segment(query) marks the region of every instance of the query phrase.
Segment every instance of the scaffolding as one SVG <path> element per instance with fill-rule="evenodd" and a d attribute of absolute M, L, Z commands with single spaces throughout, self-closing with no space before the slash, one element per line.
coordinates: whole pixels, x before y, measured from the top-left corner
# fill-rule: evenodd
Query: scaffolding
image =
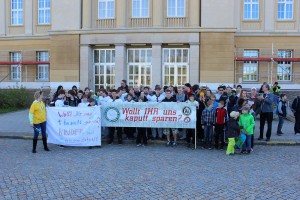
<path fill-rule="evenodd" d="M 237 47 L 235 48 L 234 57 L 234 84 L 252 84 L 266 82 L 272 84 L 276 81 L 278 81 L 283 84 L 300 84 L 300 45 L 288 45 L 289 48 L 287 48 L 287 45 L 278 45 L 274 46 L 273 44 L 268 47 L 260 47 L 258 48 L 253 45 L 253 47 L 248 45 L 247 44 L 247 48 Z M 257 73 L 258 77 L 256 81 L 245 81 L 244 76 L 243 67 L 245 62 L 257 62 L 258 69 Z M 290 72 L 291 80 L 286 81 L 278 80 L 278 72 L 276 68 L 281 63 L 287 63 L 288 61 L 292 67 Z M 258 50 L 258 57 L 248 57 L 244 55 L 245 50 Z M 278 56 L 278 51 L 292 51 L 292 57 L 282 57 Z"/>
<path fill-rule="evenodd" d="M 3 82 L 19 82 L 20 84 L 23 82 L 35 82 L 40 81 L 49 82 L 49 79 L 40 80 L 38 77 L 38 66 L 41 65 L 45 65 L 50 66 L 49 57 L 41 61 L 38 57 L 37 52 L 42 52 L 39 50 L 18 50 L 14 51 L 10 50 L 0 50 L 0 83 Z M 16 77 L 18 78 L 13 78 L 12 67 L 13 66 L 17 67 L 17 71 L 13 73 L 16 73 L 20 75 Z M 14 59 L 12 55 L 14 53 L 18 53 L 18 58 Z"/>

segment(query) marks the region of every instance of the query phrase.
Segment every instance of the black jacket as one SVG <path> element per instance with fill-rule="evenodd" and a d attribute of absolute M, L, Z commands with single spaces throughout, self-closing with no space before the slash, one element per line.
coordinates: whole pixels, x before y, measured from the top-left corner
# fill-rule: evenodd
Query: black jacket
<path fill-rule="evenodd" d="M 228 131 L 228 138 L 236 138 L 238 136 L 239 130 L 240 128 L 241 130 L 242 126 L 239 126 L 238 121 L 233 118 L 230 118 L 228 122 L 227 121 Z"/>

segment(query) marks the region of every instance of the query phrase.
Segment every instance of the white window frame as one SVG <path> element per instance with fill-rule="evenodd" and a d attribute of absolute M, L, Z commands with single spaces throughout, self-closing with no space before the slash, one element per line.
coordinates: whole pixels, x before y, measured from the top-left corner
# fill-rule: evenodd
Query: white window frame
<path fill-rule="evenodd" d="M 115 0 L 98 0 L 98 19 L 114 19 L 115 17 Z M 108 12 L 109 11 L 108 8 L 109 3 L 113 3 L 113 8 L 112 13 L 113 15 L 109 15 L 112 14 Z M 103 3 L 105 4 L 105 8 L 102 10 L 100 10 L 100 4 Z M 101 12 L 103 11 L 104 12 L 104 16 L 101 16 Z"/>
<path fill-rule="evenodd" d="M 17 64 L 13 64 L 15 65 L 11 65 L 11 80 L 21 80 L 21 67 L 20 63 L 19 65 Z M 10 58 L 11 62 L 21 62 L 22 58 L 21 56 L 21 52 L 11 52 L 10 54 Z"/>
<path fill-rule="evenodd" d="M 277 81 L 284 82 L 288 82 L 292 81 L 292 62 L 288 61 L 280 61 L 278 62 L 277 71 Z M 292 58 L 293 54 L 293 51 L 291 50 L 278 50 L 278 58 Z M 289 73 L 282 73 L 287 69 L 289 68 Z M 282 79 L 279 78 L 282 77 Z M 290 78 L 285 78 L 288 77 Z M 281 67 L 281 71 L 280 69 Z M 287 75 L 289 76 L 286 76 Z"/>
<path fill-rule="evenodd" d="M 23 20 L 24 22 L 23 15 L 23 10 L 24 4 L 23 0 L 11 0 L 11 24 L 12 26 L 16 26 L 23 25 Z M 13 8 L 13 5 L 15 2 L 16 8 Z"/>
<path fill-rule="evenodd" d="M 186 17 L 186 0 L 167 0 L 167 17 L 173 18 L 180 17 Z M 180 15 L 178 12 L 179 8 L 179 1 L 183 1 L 183 6 L 184 4 L 183 10 L 183 14 Z M 174 11 L 174 15 L 173 13 L 170 13 L 172 8 L 170 8 L 171 4 L 171 1 L 174 1 L 175 5 L 174 5 L 173 9 L 176 9 L 171 11 Z"/>
<path fill-rule="evenodd" d="M 128 85 L 131 86 L 141 86 L 145 87 L 146 86 L 151 87 L 152 81 L 152 61 L 151 63 L 152 57 L 152 49 L 150 48 L 129 48 L 131 49 L 127 49 L 127 75 Z M 130 72 L 130 68 L 133 67 L 132 72 L 131 74 Z M 132 51 L 132 60 L 130 57 L 131 53 L 129 52 Z M 138 69 L 138 72 L 136 72 L 135 67 L 139 68 Z M 147 84 L 147 78 L 149 78 L 149 84 Z M 147 69 L 150 70 L 150 73 L 147 73 Z M 142 56 L 142 53 L 144 53 L 145 57 Z M 144 69 L 144 73 L 142 73 L 142 69 Z M 135 56 L 137 52 L 138 56 Z M 144 79 L 144 82 L 142 82 L 142 79 Z M 133 79 L 130 78 L 133 77 Z"/>
<path fill-rule="evenodd" d="M 259 5 L 259 0 L 244 0 L 244 11 L 243 9 L 244 13 L 243 18 L 245 20 L 259 20 L 259 13 L 260 15 L 259 10 L 260 12 Z M 246 15 L 246 13 L 249 13 L 246 11 L 246 7 L 249 6 L 250 9 L 249 14 L 249 16 Z M 255 11 L 255 7 L 257 7 L 257 17 L 254 17 L 254 14 L 256 10 Z"/>
<path fill-rule="evenodd" d="M 163 68 L 162 72 L 163 80 L 163 85 L 167 85 L 180 86 L 184 85 L 184 84 L 189 82 L 189 71 L 190 49 L 188 48 L 163 48 L 163 55 L 162 64 Z M 181 52 L 181 59 L 180 61 L 176 60 L 178 59 L 178 53 L 179 49 Z M 182 74 L 184 73 L 179 74 L 178 71 L 182 71 L 185 67 L 186 69 L 186 74 Z M 187 51 L 187 56 L 186 61 L 184 61 L 184 51 Z M 172 61 L 172 58 L 171 51 L 175 51 L 174 56 L 174 61 Z M 174 76 L 174 82 L 172 85 L 171 81 L 171 77 Z M 170 72 L 171 68 L 174 68 L 174 75 Z M 169 69 L 169 73 L 167 75 L 165 71 L 168 68 Z M 186 79 L 186 81 L 183 81 L 184 76 Z M 166 80 L 166 76 L 168 76 L 168 81 Z M 179 83 L 179 76 L 181 81 Z M 166 56 L 165 53 L 168 52 Z M 165 60 L 167 57 L 167 61 Z M 180 70 L 178 69 L 181 68 Z"/>
<path fill-rule="evenodd" d="M 243 81 L 246 82 L 254 82 L 258 81 L 258 69 L 259 71 L 258 65 L 258 61 L 244 61 L 243 68 Z M 259 51 L 257 50 L 244 50 L 244 57 L 253 58 L 254 58 L 258 57 L 259 53 Z M 256 73 L 251 73 L 251 71 L 256 71 Z M 245 78 L 246 77 L 248 78 Z"/>
<path fill-rule="evenodd" d="M 38 64 L 37 69 L 37 79 L 40 80 L 46 81 L 49 80 L 49 65 L 47 64 Z M 37 61 L 45 61 L 43 62 L 49 61 L 49 52 L 47 51 L 38 51 L 37 54 Z"/>
<path fill-rule="evenodd" d="M 294 0 L 278 0 L 277 19 L 280 20 L 293 20 L 294 10 Z M 278 7 L 283 6 L 283 11 L 278 10 L 281 9 Z M 283 12 L 283 16 L 279 15 L 280 12 Z M 291 12 L 291 16 L 289 18 L 288 13 L 289 13 Z M 288 10 L 289 8 L 289 6 L 291 6 L 290 11 Z"/>
<path fill-rule="evenodd" d="M 38 0 L 38 24 L 41 25 L 46 25 L 51 23 L 51 0 Z M 42 17 L 41 15 L 42 12 Z"/>
<path fill-rule="evenodd" d="M 94 78 L 95 90 L 100 88 L 109 89 L 114 89 L 115 87 L 115 73 L 116 75 L 115 68 L 115 49 L 94 49 L 93 52 L 94 73 Z M 101 83 L 101 76 L 103 76 L 103 83 Z M 102 58 L 101 55 L 105 55 Z M 107 72 L 109 69 L 109 75 Z M 108 80 L 108 76 L 109 78 L 109 83 Z M 98 82 L 96 82 L 97 80 L 98 78 Z M 95 53 L 98 52 L 97 54 Z"/>
<path fill-rule="evenodd" d="M 149 0 L 132 0 L 132 18 L 149 18 L 149 14 L 150 6 Z M 146 2 L 147 6 L 147 14 L 144 15 L 143 10 L 144 1 Z M 138 7 L 136 8 L 134 8 L 135 4 L 135 1 L 138 5 Z M 138 14 L 136 15 L 135 16 L 136 11 L 135 13 L 136 10 Z"/>

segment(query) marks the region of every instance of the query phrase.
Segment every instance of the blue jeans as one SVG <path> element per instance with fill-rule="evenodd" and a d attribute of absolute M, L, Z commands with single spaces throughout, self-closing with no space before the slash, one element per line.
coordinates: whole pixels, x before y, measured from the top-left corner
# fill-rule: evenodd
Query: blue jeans
<path fill-rule="evenodd" d="M 46 138 L 46 122 L 46 121 L 39 124 L 34 124 L 34 139 L 37 139 L 39 135 L 39 133 L 40 133 L 38 129 L 39 129 L 41 130 L 42 138 Z"/>
<path fill-rule="evenodd" d="M 282 129 L 284 122 L 284 117 L 279 115 L 278 118 L 279 116 L 279 120 L 277 130 L 277 134 L 278 134 L 282 133 Z"/>
<path fill-rule="evenodd" d="M 152 138 L 156 138 L 157 133 L 158 135 L 159 136 L 157 137 L 162 138 L 163 130 L 162 128 L 158 128 L 158 130 L 157 132 L 157 128 L 151 128 L 152 134 Z"/>
<path fill-rule="evenodd" d="M 204 143 L 206 146 L 207 147 L 211 147 L 212 140 L 213 134 L 213 126 L 211 125 L 204 125 Z"/>
<path fill-rule="evenodd" d="M 246 140 L 243 145 L 242 150 L 249 150 L 250 152 L 251 148 L 252 135 L 249 135 L 245 134 L 246 136 Z"/>

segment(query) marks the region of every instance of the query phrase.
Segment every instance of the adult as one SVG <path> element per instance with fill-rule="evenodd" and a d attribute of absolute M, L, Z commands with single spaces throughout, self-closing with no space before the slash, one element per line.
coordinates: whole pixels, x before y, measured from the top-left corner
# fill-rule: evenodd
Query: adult
<path fill-rule="evenodd" d="M 266 84 L 262 86 L 263 94 L 258 97 L 261 103 L 260 122 L 260 135 L 258 139 L 258 140 L 262 140 L 264 131 L 265 122 L 267 119 L 267 127 L 268 125 L 266 136 L 266 141 L 270 141 L 271 134 L 272 130 L 273 112 L 274 99 L 274 95 L 271 93 L 270 92 L 270 86 L 267 84 Z"/>
<path fill-rule="evenodd" d="M 260 88 L 259 93 L 262 94 L 263 94 L 263 86 L 267 84 L 267 82 L 263 82 L 263 83 Z"/>
<path fill-rule="evenodd" d="M 193 93 L 192 87 L 190 83 L 187 83 L 183 86 L 185 86 L 184 89 L 184 93 L 185 93 L 187 97 L 191 94 Z"/>
<path fill-rule="evenodd" d="M 292 110 L 294 114 L 295 118 L 295 122 L 294 129 L 296 135 L 299 136 L 300 134 L 300 96 L 297 96 L 293 101 L 292 106 Z"/>
<path fill-rule="evenodd" d="M 57 98 L 59 94 L 58 94 L 60 90 L 63 90 L 63 86 L 61 85 L 60 84 L 57 88 L 57 89 L 53 96 L 52 101 L 53 102 L 56 98 L 57 100 Z"/>
<path fill-rule="evenodd" d="M 46 127 L 46 110 L 44 102 L 42 101 L 43 97 L 43 92 L 41 91 L 36 91 L 34 95 L 35 100 L 32 104 L 30 108 L 29 115 L 30 126 L 34 129 L 34 133 L 33 144 L 32 153 L 36 153 L 36 148 L 39 134 L 41 133 L 42 135 L 42 139 L 45 152 L 46 151 L 50 151 L 47 146 Z"/>
<path fill-rule="evenodd" d="M 121 82 L 121 86 L 117 89 L 120 90 L 126 90 L 127 94 L 129 92 L 129 88 L 127 84 L 127 81 L 126 80 L 122 80 Z"/>
<path fill-rule="evenodd" d="M 236 93 L 239 98 L 240 96 L 240 94 L 242 90 L 242 85 L 237 85 L 236 89 Z"/>
<path fill-rule="evenodd" d="M 222 101 L 225 103 L 227 102 L 228 97 L 227 93 L 224 93 L 224 86 L 220 85 L 217 89 L 218 89 L 218 93 L 214 96 L 216 96 L 216 100 L 217 102 Z"/>

